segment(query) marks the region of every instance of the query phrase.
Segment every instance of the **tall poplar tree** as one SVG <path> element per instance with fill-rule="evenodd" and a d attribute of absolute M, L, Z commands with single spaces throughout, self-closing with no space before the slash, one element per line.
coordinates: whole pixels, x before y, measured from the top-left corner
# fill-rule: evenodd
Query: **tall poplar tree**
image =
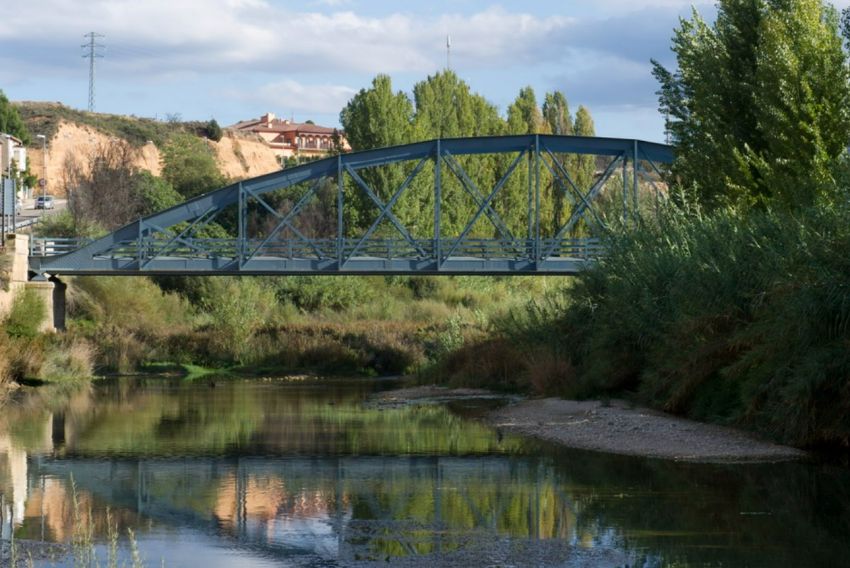
<path fill-rule="evenodd" d="M 550 133 L 557 135 L 573 135 L 573 122 L 570 114 L 569 105 L 566 97 L 560 90 L 553 93 L 547 93 L 545 96 L 542 111 L 543 116 L 547 123 Z"/>
<path fill-rule="evenodd" d="M 413 89 L 415 108 L 413 124 L 414 140 L 494 135 L 501 133 L 504 127 L 497 108 L 480 95 L 472 92 L 468 84 L 459 78 L 453 71 L 447 70 L 435 74 L 416 84 Z M 452 205 L 441 209 L 441 234 L 457 237 L 478 208 L 465 190 L 458 179 L 447 168 L 443 168 L 442 185 L 442 201 Z M 433 219 L 428 217 L 427 213 L 433 213 L 434 187 L 433 169 L 425 169 L 410 190 L 421 205 L 417 228 L 433 229 Z M 484 193 L 493 186 L 495 174 L 493 158 L 486 156 L 456 157 L 465 172 Z"/>
<path fill-rule="evenodd" d="M 838 18 L 834 9 L 819 0 L 719 0 L 717 21 L 709 26 L 695 10 L 690 20 L 683 20 L 672 41 L 679 68 L 671 72 L 654 61 L 654 74 L 660 84 L 659 96 L 660 110 L 669 117 L 667 127 L 675 142 L 677 157 L 673 172 L 685 184 L 694 188 L 705 204 L 778 202 L 788 207 L 805 205 L 828 193 L 832 180 L 831 166 L 847 145 L 850 128 L 850 91 L 847 61 L 838 31 Z"/>
<path fill-rule="evenodd" d="M 412 132 L 413 105 L 406 93 L 393 91 L 391 77 L 378 74 L 372 82 L 372 86 L 357 93 L 341 112 L 340 120 L 352 149 L 356 151 L 404 144 L 410 141 Z M 350 181 L 346 189 L 346 200 L 350 205 L 345 208 L 346 225 L 350 230 L 366 228 L 379 215 L 379 210 L 360 186 Z M 359 174 L 385 204 L 394 192 L 404 182 L 405 174 L 402 165 L 391 165 L 365 169 Z M 417 211 L 405 211 L 403 206 L 410 203 L 397 204 L 393 211 L 406 225 L 417 216 Z M 389 234 L 396 236 L 393 229 L 386 228 Z M 388 225 L 385 220 L 382 225 Z"/>
<path fill-rule="evenodd" d="M 572 177 L 576 184 L 581 190 L 586 192 L 591 186 L 594 180 L 596 167 L 595 162 L 596 157 L 592 155 L 575 155 L 572 161 L 570 171 Z M 594 122 L 590 112 L 585 106 L 579 106 L 575 116 L 574 127 L 574 133 L 578 136 L 583 136 L 592 137 L 596 135 Z"/>

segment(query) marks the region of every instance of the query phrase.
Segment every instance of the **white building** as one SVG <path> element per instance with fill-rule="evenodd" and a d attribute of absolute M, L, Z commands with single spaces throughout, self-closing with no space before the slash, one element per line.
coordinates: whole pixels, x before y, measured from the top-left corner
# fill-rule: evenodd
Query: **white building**
<path fill-rule="evenodd" d="M 4 175 L 8 177 L 11 172 L 13 161 L 17 172 L 23 173 L 26 169 L 26 149 L 21 140 L 11 135 L 0 133 L 0 166 Z"/>

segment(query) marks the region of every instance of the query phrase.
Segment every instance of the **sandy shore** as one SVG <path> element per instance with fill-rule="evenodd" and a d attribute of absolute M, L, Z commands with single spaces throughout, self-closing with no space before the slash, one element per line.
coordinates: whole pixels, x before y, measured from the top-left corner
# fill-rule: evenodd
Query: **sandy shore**
<path fill-rule="evenodd" d="M 679 418 L 646 408 L 636 407 L 623 401 L 612 401 L 606 404 L 596 401 L 576 401 L 548 398 L 547 399 L 513 400 L 507 405 L 488 413 L 485 420 L 499 430 L 538 438 L 558 443 L 568 447 L 619 454 L 698 462 L 737 462 L 776 461 L 799 459 L 806 455 L 804 451 L 760 440 L 753 435 L 739 430 Z M 500 396 L 489 391 L 476 389 L 448 389 L 440 387 L 427 386 L 391 391 L 378 396 L 378 404 L 391 406 L 426 401 L 438 402 L 476 398 L 491 398 Z"/>

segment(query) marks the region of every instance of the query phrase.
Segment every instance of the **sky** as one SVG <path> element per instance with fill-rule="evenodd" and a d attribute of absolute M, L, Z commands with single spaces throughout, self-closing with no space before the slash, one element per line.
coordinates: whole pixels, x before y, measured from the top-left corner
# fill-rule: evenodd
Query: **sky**
<path fill-rule="evenodd" d="M 159 118 L 179 115 L 183 120 L 216 120 L 224 126 L 271 111 L 283 117 L 337 127 L 341 108 L 379 72 L 391 75 L 395 88 L 409 92 L 414 84 L 446 67 L 446 35 L 451 35 L 451 68 L 504 113 L 521 88 L 531 85 L 541 101 L 545 92 L 563 90 L 573 109 L 582 104 L 591 110 L 599 135 L 663 141 L 663 117 L 657 112 L 656 84 L 650 73 L 652 57 L 673 68 L 670 39 L 679 19 L 697 9 L 707 20 L 714 17 L 713 2 L 666 0 L 536 0 L 491 2 L 487 0 L 438 0 L 410 2 L 377 0 L 9 0 L 0 23 L 0 87 L 11 100 L 58 101 L 75 108 L 88 107 L 88 60 L 82 57 L 88 31 L 103 34 L 96 64 L 96 111 Z M 842 9 L 850 0 L 835 2 Z"/>

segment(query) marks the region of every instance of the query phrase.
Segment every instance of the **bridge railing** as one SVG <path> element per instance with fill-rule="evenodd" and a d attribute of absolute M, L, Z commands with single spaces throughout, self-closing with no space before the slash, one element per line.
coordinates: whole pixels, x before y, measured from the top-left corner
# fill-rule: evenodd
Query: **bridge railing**
<path fill-rule="evenodd" d="M 43 257 L 60 255 L 75 251 L 89 243 L 92 239 L 49 237 L 31 237 L 29 241 L 29 255 L 34 256 Z"/>
<path fill-rule="evenodd" d="M 117 242 L 96 258 L 138 259 L 169 258 L 207 259 L 214 258 L 237 259 L 265 258 L 346 260 L 351 258 L 420 259 L 443 257 L 490 259 L 535 259 L 556 257 L 561 258 L 592 259 L 604 255 L 604 248 L 600 240 L 595 238 L 545 239 L 502 239 L 446 238 L 438 240 L 430 239 L 343 239 L 280 239 L 267 242 L 259 239 L 182 239 L 174 241 L 144 238 Z M 55 256 L 74 251 L 89 243 L 88 239 L 36 237 L 30 240 L 30 255 L 37 257 Z"/>

